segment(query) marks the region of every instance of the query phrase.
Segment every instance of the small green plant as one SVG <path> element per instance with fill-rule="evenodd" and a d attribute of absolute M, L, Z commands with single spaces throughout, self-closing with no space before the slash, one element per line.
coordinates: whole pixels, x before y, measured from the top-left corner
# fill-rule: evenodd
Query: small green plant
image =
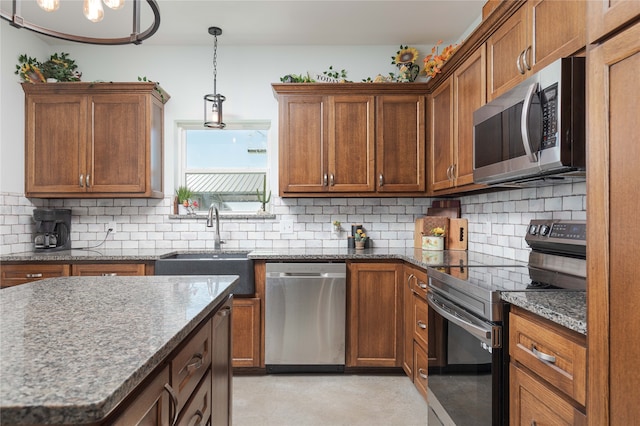
<path fill-rule="evenodd" d="M 345 79 L 346 81 L 347 74 L 346 70 L 342 69 L 339 73 L 337 70 L 333 70 L 333 66 L 330 66 L 328 71 L 324 71 L 323 74 L 329 77 L 337 79 Z"/>
<path fill-rule="evenodd" d="M 53 78 L 60 82 L 76 81 L 80 81 L 81 73 L 77 71 L 78 66 L 76 64 L 74 60 L 70 59 L 67 53 L 61 52 L 59 56 L 56 52 L 45 62 L 41 64 L 41 69 L 46 79 L 47 78 Z"/>
<path fill-rule="evenodd" d="M 262 193 L 259 188 L 256 190 L 257 194 L 258 200 L 261 204 L 261 209 L 262 211 L 266 211 L 266 204 L 270 202 L 271 196 L 271 191 L 269 191 L 268 197 L 266 194 L 266 174 L 263 178 L 263 186 Z"/>
<path fill-rule="evenodd" d="M 292 74 L 285 75 L 285 76 L 280 78 L 280 81 L 284 83 L 314 83 L 315 81 L 307 72 L 306 76 L 301 74 L 300 75 Z"/>
<path fill-rule="evenodd" d="M 150 80 L 145 76 L 138 76 L 137 78 L 139 82 L 148 82 L 155 83 L 155 90 L 160 94 L 161 100 L 164 104 L 165 98 L 163 89 L 160 87 L 160 83 L 155 81 Z"/>
<path fill-rule="evenodd" d="M 192 192 L 188 187 L 184 186 L 180 186 L 176 191 L 176 195 L 178 199 L 178 203 L 183 205 L 185 201 L 189 202 L 189 201 L 192 196 Z"/>

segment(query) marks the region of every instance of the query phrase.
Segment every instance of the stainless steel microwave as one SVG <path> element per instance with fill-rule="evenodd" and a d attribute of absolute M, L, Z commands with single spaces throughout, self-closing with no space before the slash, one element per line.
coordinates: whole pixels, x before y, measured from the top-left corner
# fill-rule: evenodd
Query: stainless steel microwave
<path fill-rule="evenodd" d="M 473 115 L 474 167 L 473 174 L 475 183 L 526 186 L 581 180 L 585 179 L 585 57 L 561 58 L 530 77 L 511 90 L 476 110 Z"/>

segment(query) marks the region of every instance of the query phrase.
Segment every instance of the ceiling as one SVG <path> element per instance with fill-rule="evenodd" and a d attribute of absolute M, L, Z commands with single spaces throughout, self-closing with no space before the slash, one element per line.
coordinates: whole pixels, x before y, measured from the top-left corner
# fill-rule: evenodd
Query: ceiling
<path fill-rule="evenodd" d="M 484 0 L 461 0 L 383 1 L 357 0 L 349 1 L 303 0 L 273 1 L 267 0 L 157 0 L 160 9 L 161 23 L 157 33 L 142 43 L 146 45 L 208 45 L 213 41 L 207 27 L 218 26 L 223 30 L 218 42 L 228 45 L 430 45 L 438 40 L 455 41 L 481 16 Z M 22 0 L 22 15 L 25 20 L 65 32 L 102 37 L 123 37 L 131 32 L 131 1 L 121 11 L 113 11 L 105 7 L 105 19 L 99 23 L 91 23 L 82 16 L 82 0 L 62 0 L 59 11 L 48 13 L 40 10 L 34 0 Z M 141 31 L 151 26 L 151 15 L 148 5 L 143 1 Z M 5 15 L 12 12 L 11 0 L 0 0 L 0 7 Z M 45 36 L 40 36 L 51 45 L 68 43 Z"/>

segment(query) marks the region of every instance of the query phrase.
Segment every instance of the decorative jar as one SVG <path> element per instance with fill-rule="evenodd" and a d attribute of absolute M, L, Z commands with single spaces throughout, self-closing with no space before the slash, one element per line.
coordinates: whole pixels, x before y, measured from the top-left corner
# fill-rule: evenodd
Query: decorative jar
<path fill-rule="evenodd" d="M 440 251 L 444 250 L 444 236 L 430 236 L 422 235 L 422 250 L 429 250 Z"/>

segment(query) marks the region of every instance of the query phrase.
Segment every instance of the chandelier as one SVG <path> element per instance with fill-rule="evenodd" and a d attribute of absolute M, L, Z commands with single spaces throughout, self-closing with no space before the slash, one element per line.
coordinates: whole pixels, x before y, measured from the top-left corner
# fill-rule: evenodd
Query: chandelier
<path fill-rule="evenodd" d="M 158 30 L 160 23 L 159 7 L 156 0 L 145 0 L 153 14 L 153 22 L 148 29 L 140 32 L 140 24 L 141 0 L 130 0 L 133 4 L 133 20 L 131 33 L 125 37 L 107 38 L 100 38 L 64 33 L 27 21 L 22 15 L 21 0 L 12 0 L 12 14 L 0 10 L 0 17 L 10 22 L 14 27 L 27 29 L 43 35 L 49 36 L 64 40 L 90 44 L 112 45 L 139 44 L 153 35 Z M 122 9 L 126 0 L 83 0 L 83 12 L 85 17 L 92 22 L 100 22 L 104 16 L 103 2 L 108 7 L 115 10 Z M 35 0 L 39 7 L 48 12 L 53 12 L 59 9 L 61 0 Z"/>
<path fill-rule="evenodd" d="M 214 36 L 213 74 L 214 79 L 213 94 L 208 94 L 204 96 L 204 127 L 223 129 L 226 125 L 222 120 L 222 103 L 226 100 L 225 96 L 217 93 L 216 83 L 217 73 L 217 36 L 223 32 L 220 27 L 210 27 L 208 30 L 209 34 Z"/>

